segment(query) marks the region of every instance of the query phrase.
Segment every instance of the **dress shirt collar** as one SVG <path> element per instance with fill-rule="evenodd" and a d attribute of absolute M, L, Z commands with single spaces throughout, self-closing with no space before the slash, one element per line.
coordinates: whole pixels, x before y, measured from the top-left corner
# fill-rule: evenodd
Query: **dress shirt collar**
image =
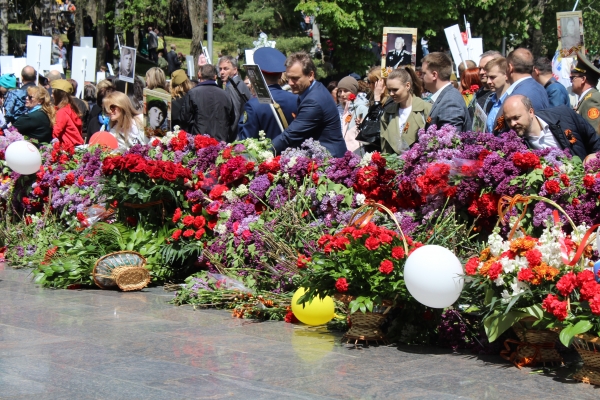
<path fill-rule="evenodd" d="M 521 78 L 516 81 L 509 87 L 507 91 L 508 95 L 511 95 L 514 90 L 515 90 L 516 86 L 520 84 L 522 82 L 528 79 L 533 79 L 532 76 L 527 76 L 522 78 Z"/>
<path fill-rule="evenodd" d="M 453 83 L 449 82 L 446 84 L 432 95 L 429 100 L 433 103 L 434 103 L 438 100 L 437 99 L 443 90 L 448 86 L 452 84 Z"/>

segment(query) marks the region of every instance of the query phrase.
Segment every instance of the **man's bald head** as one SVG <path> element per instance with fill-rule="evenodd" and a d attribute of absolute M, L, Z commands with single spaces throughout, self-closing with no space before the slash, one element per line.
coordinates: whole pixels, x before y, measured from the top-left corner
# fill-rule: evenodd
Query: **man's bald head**
<path fill-rule="evenodd" d="M 512 66 L 512 72 L 519 74 L 527 74 L 531 75 L 533 70 L 534 62 L 534 58 L 532 53 L 527 49 L 523 48 L 519 48 L 508 54 L 507 61 L 510 66 Z"/>
<path fill-rule="evenodd" d="M 514 95 L 507 98 L 502 106 L 503 108 L 504 117 L 506 124 L 520 136 L 526 136 L 531 130 L 531 126 L 535 119 L 535 113 L 530 99 L 521 95 Z"/>
<path fill-rule="evenodd" d="M 46 77 L 50 83 L 51 82 L 55 80 L 62 79 L 61 73 L 60 72 L 56 70 L 51 70 L 46 76 Z"/>
<path fill-rule="evenodd" d="M 22 79 L 23 83 L 34 82 L 35 82 L 37 77 L 37 73 L 35 69 L 33 67 L 29 66 L 25 66 L 22 71 L 21 74 Z"/>

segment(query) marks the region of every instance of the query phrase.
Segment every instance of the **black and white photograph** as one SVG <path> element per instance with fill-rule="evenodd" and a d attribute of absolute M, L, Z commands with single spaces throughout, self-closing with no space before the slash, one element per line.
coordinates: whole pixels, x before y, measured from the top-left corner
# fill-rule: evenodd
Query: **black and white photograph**
<path fill-rule="evenodd" d="M 582 12 L 561 12 L 556 14 L 557 20 L 557 35 L 559 39 L 559 48 L 563 53 L 565 55 L 576 52 L 580 46 L 583 48 L 584 41 L 583 24 L 583 19 Z"/>
<path fill-rule="evenodd" d="M 144 99 L 144 109 L 145 133 L 147 137 L 163 137 L 171 128 L 170 124 L 171 104 L 171 95 L 160 92 L 147 89 L 144 89 L 143 95 Z"/>
<path fill-rule="evenodd" d="M 119 75 L 119 79 L 130 83 L 134 83 L 135 69 L 136 53 L 136 49 L 131 47 L 121 46 L 121 54 Z"/>
<path fill-rule="evenodd" d="M 382 67 L 387 67 L 395 69 L 404 66 L 415 66 L 416 60 L 416 50 L 417 28 L 398 28 L 384 27 L 382 46 Z"/>

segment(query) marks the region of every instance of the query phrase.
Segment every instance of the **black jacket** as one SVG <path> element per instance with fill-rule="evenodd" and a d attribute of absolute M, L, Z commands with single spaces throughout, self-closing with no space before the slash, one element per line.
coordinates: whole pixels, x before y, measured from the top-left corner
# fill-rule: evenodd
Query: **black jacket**
<path fill-rule="evenodd" d="M 187 122 L 183 117 L 183 113 L 184 105 L 187 99 L 187 93 L 183 96 L 172 100 L 171 105 L 171 126 L 173 127 L 177 125 L 183 130 L 187 132 L 189 131 L 189 128 Z"/>
<path fill-rule="evenodd" d="M 166 59 L 168 63 L 168 70 L 170 76 L 175 70 L 177 70 L 181 68 L 181 62 L 178 57 L 176 52 L 172 50 L 167 53 L 166 58 Z"/>
<path fill-rule="evenodd" d="M 101 130 L 103 124 L 99 120 L 98 116 L 102 113 L 102 108 L 96 104 L 94 104 L 88 113 L 86 122 L 87 128 L 86 143 L 88 142 L 92 135 Z"/>
<path fill-rule="evenodd" d="M 208 80 L 199 83 L 196 87 L 189 91 L 183 106 L 182 119 L 187 122 L 191 134 L 206 134 L 218 140 L 222 141 L 231 142 L 235 140 L 237 131 L 235 121 L 234 105 L 224 90 L 217 86 L 215 81 Z"/>
<path fill-rule="evenodd" d="M 49 118 L 43 110 L 39 109 L 32 112 L 21 116 L 12 124 L 21 134 L 30 138 L 36 139 L 41 143 L 49 143 L 52 139 L 52 127 Z"/>
<path fill-rule="evenodd" d="M 600 152 L 600 139 L 596 133 L 595 129 L 582 117 L 569 107 L 564 105 L 557 107 L 549 108 L 535 112 L 536 116 L 548 124 L 551 131 L 556 141 L 564 148 L 570 149 L 572 154 L 578 156 L 583 160 L 588 155 L 593 153 Z M 571 140 L 569 139 L 567 130 L 570 130 Z"/>

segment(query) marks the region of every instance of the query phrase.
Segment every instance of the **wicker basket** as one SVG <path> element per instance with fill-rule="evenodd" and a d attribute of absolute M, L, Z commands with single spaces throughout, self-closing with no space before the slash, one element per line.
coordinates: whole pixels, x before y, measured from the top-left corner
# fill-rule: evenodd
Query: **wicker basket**
<path fill-rule="evenodd" d="M 131 251 L 121 251 L 106 255 L 97 260 L 94 266 L 92 275 L 97 286 L 103 289 L 112 289 L 117 287 L 124 291 L 140 290 L 146 287 L 149 283 L 151 278 L 149 273 L 144 267 L 146 263 L 146 259 L 141 254 Z"/>
<path fill-rule="evenodd" d="M 583 361 L 583 367 L 573 375 L 573 378 L 588 384 L 600 385 L 600 338 L 585 334 L 583 335 L 577 335 L 573 341 L 573 346 L 580 355 Z"/>
<path fill-rule="evenodd" d="M 386 313 L 366 312 L 365 313 L 358 312 L 349 315 L 351 326 L 348 332 L 342 337 L 349 342 L 353 340 L 355 345 L 360 341 L 371 342 L 387 344 L 387 341 L 383 333 L 380 328 L 386 317 Z"/>
<path fill-rule="evenodd" d="M 500 353 L 503 358 L 512 362 L 518 367 L 533 365 L 537 363 L 563 363 L 562 358 L 555 348 L 555 345 L 559 337 L 557 332 L 549 330 L 540 330 L 532 328 L 532 323 L 537 320 L 532 317 L 528 317 L 519 321 L 512 327 L 520 341 L 509 339 L 504 342 L 505 349 Z M 511 349 L 510 344 L 517 344 L 516 351 Z"/>

